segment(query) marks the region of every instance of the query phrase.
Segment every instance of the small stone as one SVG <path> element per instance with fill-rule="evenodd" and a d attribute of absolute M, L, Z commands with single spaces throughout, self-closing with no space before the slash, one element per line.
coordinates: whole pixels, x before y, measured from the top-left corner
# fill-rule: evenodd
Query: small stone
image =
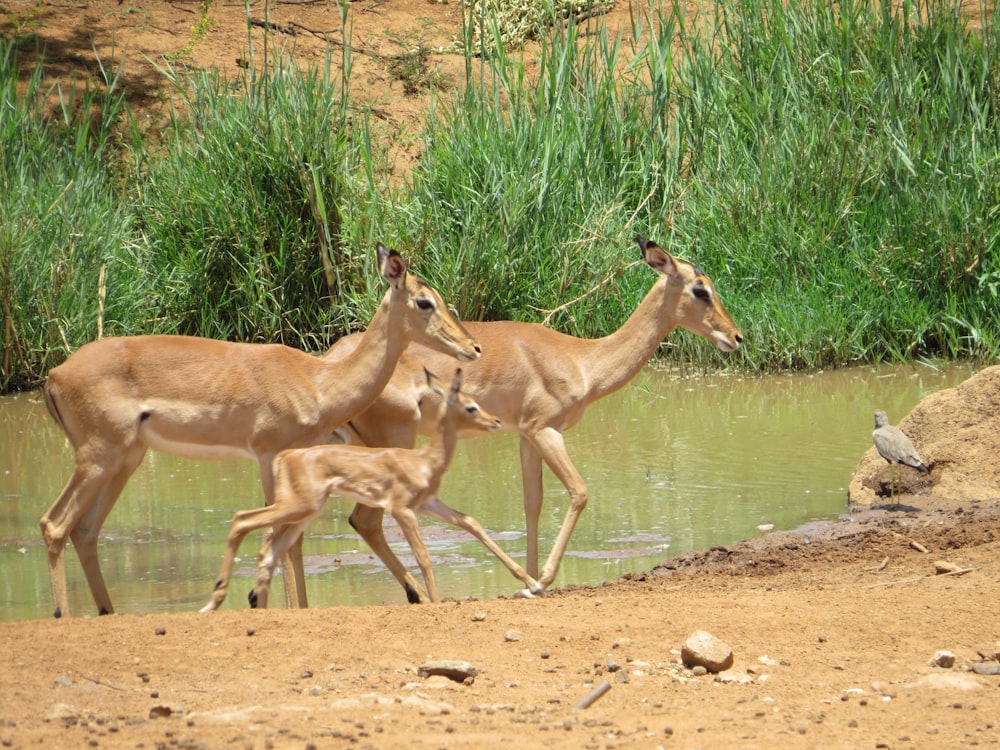
<path fill-rule="evenodd" d="M 166 634 L 166 628 L 162 626 L 156 628 L 154 632 L 157 636 L 161 636 Z"/>
<path fill-rule="evenodd" d="M 956 657 L 952 652 L 945 650 L 938 650 L 929 662 L 930 666 L 939 667 L 945 669 L 949 669 L 953 667 L 955 662 Z"/>
<path fill-rule="evenodd" d="M 418 669 L 418 675 L 425 679 L 431 676 L 442 676 L 460 683 L 471 685 L 478 674 L 478 670 L 469 662 L 461 660 L 442 660 L 423 664 Z"/>
<path fill-rule="evenodd" d="M 255 633 L 255 629 L 251 627 L 246 629 L 246 635 L 248 636 L 253 636 Z"/>
<path fill-rule="evenodd" d="M 507 630 L 504 636 L 506 642 L 516 642 L 523 641 L 524 637 L 523 633 L 519 631 L 515 630 Z"/>
<path fill-rule="evenodd" d="M 487 620 L 487 614 L 484 612 L 476 612 L 471 617 L 472 622 L 481 622 Z"/>
<path fill-rule="evenodd" d="M 172 709 L 167 706 L 158 705 L 151 708 L 149 714 L 150 719 L 169 717 L 172 713 Z"/>

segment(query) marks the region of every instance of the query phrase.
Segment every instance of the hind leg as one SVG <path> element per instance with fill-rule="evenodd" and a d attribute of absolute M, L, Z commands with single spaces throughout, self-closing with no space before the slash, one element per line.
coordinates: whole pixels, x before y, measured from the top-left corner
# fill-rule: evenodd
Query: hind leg
<path fill-rule="evenodd" d="M 65 567 L 65 547 L 68 540 L 72 540 L 99 613 L 108 615 L 114 611 L 100 567 L 97 546 L 100 528 L 127 482 L 145 454 L 145 447 L 134 447 L 116 466 L 106 466 L 79 456 L 72 476 L 57 500 L 41 519 L 40 525 L 47 548 L 51 589 L 57 618 L 68 614 L 68 602 Z"/>

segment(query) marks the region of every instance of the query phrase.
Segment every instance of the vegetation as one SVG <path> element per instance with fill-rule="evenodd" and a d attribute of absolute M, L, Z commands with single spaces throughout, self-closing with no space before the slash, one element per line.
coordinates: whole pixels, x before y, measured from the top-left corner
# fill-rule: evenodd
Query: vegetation
<path fill-rule="evenodd" d="M 507 31 L 482 13 L 466 35 L 480 50 L 466 55 L 467 82 L 456 95 L 437 91 L 425 131 L 425 159 L 401 187 L 387 188 L 369 118 L 346 99 L 351 63 L 302 72 L 287 58 L 232 80 L 165 67 L 184 104 L 156 139 L 135 127 L 108 65 L 102 89 L 77 93 L 43 90 L 39 73 L 17 91 L 21 38 L 0 43 L 0 389 L 30 387 L 77 346 L 100 335 L 166 331 L 252 341 L 279 341 L 314 351 L 366 322 L 382 293 L 370 251 L 376 239 L 399 246 L 466 319 L 543 319 L 572 334 L 599 337 L 621 324 L 653 280 L 649 270 L 635 267 L 634 234 L 642 233 L 709 272 L 747 340 L 740 354 L 724 358 L 693 336 L 671 336 L 663 356 L 704 367 L 731 366 L 765 370 L 927 357 L 990 359 L 1000 354 L 1000 76 L 998 11 L 985 7 L 976 29 L 946 0 L 905 3 L 738 0 L 713 6 L 697 27 L 659 6 L 634 16 L 629 43 L 604 33 L 582 38 L 573 22 L 542 38 L 538 69 L 527 76 L 524 54 L 510 50 Z"/>

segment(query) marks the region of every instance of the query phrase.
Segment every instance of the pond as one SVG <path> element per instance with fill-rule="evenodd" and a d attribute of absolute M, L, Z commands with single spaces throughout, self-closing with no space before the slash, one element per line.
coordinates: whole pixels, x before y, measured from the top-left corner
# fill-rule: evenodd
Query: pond
<path fill-rule="evenodd" d="M 578 524 L 554 585 L 598 583 L 650 568 L 670 556 L 759 535 L 765 523 L 780 531 L 846 513 L 846 488 L 861 456 L 870 446 L 874 408 L 885 409 L 894 425 L 927 394 L 956 385 L 974 373 L 971 364 L 849 368 L 825 372 L 748 377 L 725 374 L 689 375 L 647 367 L 624 389 L 591 406 L 582 422 L 566 434 L 569 453 L 588 484 L 591 499 Z M 207 603 L 220 566 L 232 513 L 263 503 L 255 464 L 248 461 L 198 462 L 149 452 L 104 525 L 99 553 L 116 612 L 192 611 Z M 0 397 L 0 620 L 43 618 L 52 614 L 46 556 L 38 523 L 71 474 L 73 451 L 36 393 Z M 516 560 L 523 563 L 525 543 L 517 435 L 494 435 L 461 442 L 440 494 L 449 505 L 473 515 Z M 304 546 L 311 606 L 405 603 L 402 590 L 347 523 L 351 504 L 332 497 L 323 516 L 307 530 Z M 424 519 L 422 524 L 443 598 L 484 598 L 513 594 L 521 586 L 477 541 L 461 531 Z M 569 505 L 565 490 L 546 469 L 540 548 L 543 563 Z M 259 531 L 245 539 L 225 608 L 245 608 L 261 537 Z M 67 549 L 70 612 L 90 616 L 96 611 L 74 550 Z M 405 565 L 420 576 L 399 529 L 388 522 L 387 537 Z M 284 602 L 280 577 L 276 575 L 271 598 L 274 607 Z"/>

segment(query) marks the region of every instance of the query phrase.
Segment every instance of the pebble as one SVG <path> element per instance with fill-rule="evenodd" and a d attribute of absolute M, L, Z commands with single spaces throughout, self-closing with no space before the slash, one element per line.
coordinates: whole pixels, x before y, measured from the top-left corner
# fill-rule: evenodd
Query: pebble
<path fill-rule="evenodd" d="M 514 630 L 508 630 L 504 635 L 505 641 L 510 642 L 516 642 L 524 640 L 524 635 L 520 631 Z"/>
<path fill-rule="evenodd" d="M 708 632 L 699 630 L 693 633 L 685 642 L 681 651 L 681 657 L 685 666 L 692 669 L 697 666 L 704 667 L 708 672 L 719 673 L 732 667 L 734 659 L 732 650 L 727 644 Z"/>
<path fill-rule="evenodd" d="M 487 614 L 484 612 L 476 612 L 471 617 L 472 622 L 481 622 L 487 620 Z"/>
<path fill-rule="evenodd" d="M 939 667 L 945 669 L 949 669 L 953 667 L 956 659 L 955 655 L 951 652 L 946 650 L 938 650 L 929 662 L 930 666 Z"/>
<path fill-rule="evenodd" d="M 478 674 L 478 670 L 470 662 L 462 660 L 441 660 L 422 664 L 417 670 L 419 677 L 426 678 L 432 676 L 442 676 L 460 683 L 471 685 Z"/>

